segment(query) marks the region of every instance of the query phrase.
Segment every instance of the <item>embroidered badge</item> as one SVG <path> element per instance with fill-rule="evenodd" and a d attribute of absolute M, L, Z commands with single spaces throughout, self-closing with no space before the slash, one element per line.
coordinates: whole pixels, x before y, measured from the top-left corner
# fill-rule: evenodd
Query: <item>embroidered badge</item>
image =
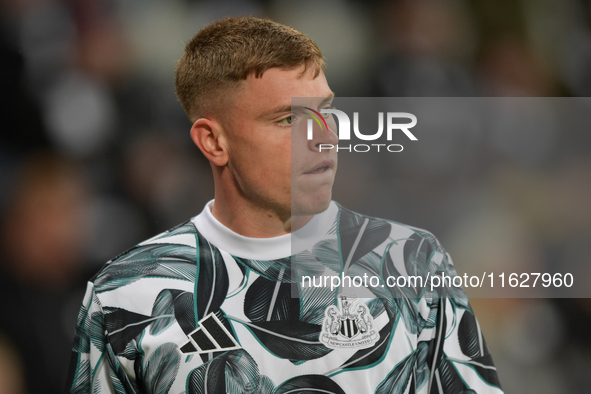
<path fill-rule="evenodd" d="M 320 337 L 320 341 L 328 348 L 337 349 L 353 348 L 360 349 L 371 347 L 379 338 L 379 334 L 374 328 L 373 319 L 367 306 L 362 303 L 358 303 L 356 298 L 349 298 L 342 296 L 338 299 L 339 307 L 332 305 L 326 308 Z"/>

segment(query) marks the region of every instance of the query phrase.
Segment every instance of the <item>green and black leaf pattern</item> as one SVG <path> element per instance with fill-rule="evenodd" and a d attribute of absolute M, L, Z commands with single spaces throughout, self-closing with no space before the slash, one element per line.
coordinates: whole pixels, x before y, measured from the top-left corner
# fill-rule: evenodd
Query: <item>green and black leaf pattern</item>
<path fill-rule="evenodd" d="M 187 394 L 194 394 L 227 393 L 229 394 L 252 393 L 257 393 L 261 382 L 261 377 L 256 363 L 246 351 L 240 349 L 226 352 L 214 358 L 195 369 L 189 374 L 187 384 Z M 270 384 L 264 380 L 264 386 L 266 387 Z"/>
<path fill-rule="evenodd" d="M 314 394 L 318 393 L 337 394 L 344 394 L 345 392 L 338 384 L 331 379 L 323 375 L 302 375 L 290 379 L 278 386 L 275 390 L 274 394 L 290 394 L 294 393 L 301 394 Z"/>
<path fill-rule="evenodd" d="M 167 394 L 174 381 L 181 362 L 180 358 L 181 356 L 177 345 L 173 343 L 164 343 L 156 349 L 149 357 L 144 367 L 142 380 L 146 393 L 153 394 Z"/>
<path fill-rule="evenodd" d="M 194 294 L 191 292 L 173 289 L 164 289 L 159 293 L 154 302 L 151 316 L 154 320 L 150 328 L 150 335 L 158 335 L 177 322 L 186 335 L 196 329 L 196 324 L 194 308 Z"/>
<path fill-rule="evenodd" d="M 418 344 L 416 351 L 415 349 L 416 358 L 415 385 L 416 390 L 421 390 L 427 383 L 429 379 L 429 364 L 428 360 L 429 352 L 429 344 L 431 341 L 427 342 L 423 341 Z"/>
<path fill-rule="evenodd" d="M 405 325 L 407 330 L 412 334 L 417 334 L 418 330 L 418 301 L 419 301 L 413 291 L 407 287 L 391 286 L 386 286 L 387 289 L 390 293 L 392 300 L 396 306 L 398 311 L 401 315 L 401 318 Z M 384 281 L 386 281 L 388 277 L 399 277 L 401 275 L 396 268 L 391 258 L 388 248 L 386 248 L 385 257 L 381 270 L 381 274 Z"/>
<path fill-rule="evenodd" d="M 389 374 L 385 380 L 380 383 L 376 390 L 376 394 L 384 394 L 388 393 L 395 394 L 400 394 L 404 393 L 414 377 L 412 373 L 416 363 L 417 353 L 416 349 L 412 354 L 408 356 L 397 365 L 393 371 Z M 413 390 L 409 392 L 414 392 L 414 388 Z"/>
<path fill-rule="evenodd" d="M 313 246 L 313 252 L 321 264 L 325 267 L 330 270 L 332 275 L 340 275 L 344 271 L 344 266 L 340 258 L 339 243 L 337 239 L 321 240 Z M 372 251 L 366 254 L 361 258 L 355 262 L 349 265 L 346 275 L 350 277 L 368 275 L 380 277 L 380 272 L 381 256 Z M 376 298 L 391 299 L 389 291 L 384 287 L 379 286 L 368 289 Z M 381 284 L 384 284 L 383 279 Z"/>
<path fill-rule="evenodd" d="M 156 321 L 154 322 L 150 328 L 150 335 L 158 335 L 172 325 L 175 321 L 175 313 L 174 302 L 179 295 L 177 294 L 173 295 L 173 292 L 177 293 L 178 291 L 166 289 L 159 293 L 153 305 L 152 313 L 152 317 L 161 317 Z"/>
<path fill-rule="evenodd" d="M 241 265 L 251 270 L 261 276 L 271 281 L 279 281 L 283 283 L 293 283 L 291 273 L 291 258 L 284 258 L 280 259 L 263 261 L 261 260 L 251 260 L 235 257 L 235 260 Z"/>
<path fill-rule="evenodd" d="M 137 383 L 136 385 L 135 377 L 128 376 L 120 367 L 117 356 L 114 352 L 110 343 L 106 343 L 103 355 L 105 359 L 102 365 L 107 369 L 107 373 L 109 377 L 109 380 L 103 382 L 104 385 L 113 387 L 113 391 L 117 394 L 134 394 L 139 393 Z M 94 379 L 98 382 L 100 379 Z"/>
<path fill-rule="evenodd" d="M 112 383 L 114 392 L 117 394 L 124 394 L 128 393 L 123 384 L 119 379 L 120 378 L 116 375 L 114 371 L 110 370 L 109 371 L 109 376 Z M 100 386 L 96 386 L 99 390 L 96 392 L 98 393 L 102 392 L 100 390 Z"/>
<path fill-rule="evenodd" d="M 473 314 L 465 312 L 462 317 L 458 329 L 458 337 L 460 348 L 465 355 L 471 358 L 475 358 L 483 356 L 488 353 L 487 349 L 481 334 L 479 326 Z"/>
<path fill-rule="evenodd" d="M 123 354 L 131 340 L 136 339 L 142 332 L 146 328 L 154 321 L 151 317 L 139 314 L 120 308 L 106 307 L 104 317 L 105 327 L 108 333 L 107 339 L 112 347 L 115 354 Z"/>
<path fill-rule="evenodd" d="M 177 279 L 191 282 L 195 280 L 197 270 L 195 262 L 195 249 L 189 246 L 173 244 L 148 244 L 131 250 L 108 264 L 105 268 L 94 280 L 94 286 L 97 293 L 110 291 L 148 277 Z"/>
<path fill-rule="evenodd" d="M 81 360 L 78 364 L 74 375 L 72 383 L 70 386 L 70 392 L 73 394 L 84 394 L 90 392 L 91 378 L 90 360 Z"/>
<path fill-rule="evenodd" d="M 437 275 L 456 275 L 451 259 L 431 233 L 396 223 L 360 215 L 341 207 L 328 233 L 309 249 L 296 255 L 274 260 L 252 260 L 231 256 L 239 265 L 241 278 L 232 278 L 232 283 L 247 284 L 228 296 L 230 280 L 223 253 L 188 221 L 122 254 L 108 263 L 93 280 L 78 317 L 68 389 L 72 393 L 106 392 L 123 393 L 260 393 L 265 394 L 366 392 L 368 386 L 375 393 L 486 394 L 502 394 L 496 370 L 477 321 L 461 288 L 439 288 L 432 291 L 426 286 L 408 287 L 384 286 L 388 277 Z M 367 288 L 365 303 L 378 326 L 379 339 L 372 347 L 346 351 L 328 348 L 319 341 L 327 307 L 335 305 L 343 290 L 324 287 L 301 287 L 301 276 L 338 275 L 342 273 L 351 276 L 371 275 L 380 278 L 380 286 Z M 189 342 L 189 335 L 213 335 L 208 330 L 215 325 L 218 335 L 233 336 L 235 346 L 201 347 Z M 117 297 L 129 297 L 134 289 L 130 285 L 151 287 L 135 299 L 118 304 Z M 366 382 L 364 376 L 380 376 L 380 381 Z M 364 373 L 371 368 L 383 369 L 376 373 Z"/>
<path fill-rule="evenodd" d="M 312 248 L 312 252 L 320 264 L 328 268 L 336 274 L 340 274 L 343 270 L 343 263 L 340 254 L 338 242 L 338 239 L 330 239 L 326 240 L 322 240 L 316 243 Z"/>
<path fill-rule="evenodd" d="M 426 280 L 427 278 L 427 272 L 429 271 L 430 257 L 434 250 L 430 243 L 416 234 L 414 234 L 406 240 L 404 244 L 403 250 L 404 266 L 408 275 L 419 276 Z M 423 288 L 415 288 L 415 296 L 420 296 L 422 292 Z"/>
<path fill-rule="evenodd" d="M 272 394 L 274 390 L 275 387 L 272 380 L 268 377 L 264 375 L 260 376 L 259 384 L 257 392 L 259 394 Z"/>
<path fill-rule="evenodd" d="M 251 284 L 246 293 L 244 303 L 244 314 L 250 321 L 246 326 L 265 348 L 278 357 L 290 360 L 294 363 L 318 358 L 327 354 L 332 350 L 325 347 L 319 340 L 319 336 L 321 329 L 321 320 L 317 314 L 321 312 L 317 306 L 315 310 L 316 314 L 310 313 L 306 316 L 310 319 L 302 319 L 301 310 L 301 303 L 305 299 L 292 297 L 292 284 L 290 279 L 283 279 L 290 275 L 291 269 L 288 259 L 284 259 L 277 267 L 265 267 L 259 263 L 254 263 L 248 260 L 244 261 L 251 269 L 262 270 L 261 275 Z M 325 307 L 334 303 L 335 298 L 325 292 L 321 302 L 330 302 Z M 321 314 L 325 314 L 323 308 Z"/>
<path fill-rule="evenodd" d="M 142 355 L 141 354 L 141 353 L 136 340 L 132 339 L 126 346 L 123 352 L 119 354 L 121 356 L 126 358 L 130 360 L 134 360 Z"/>
<path fill-rule="evenodd" d="M 345 370 L 349 369 L 353 370 L 363 368 L 369 368 L 381 361 L 385 355 L 392 338 L 392 333 L 395 320 L 390 320 L 379 332 L 379 340 L 370 348 L 359 350 L 339 367 L 341 370 Z"/>
<path fill-rule="evenodd" d="M 90 353 L 90 318 L 88 315 L 88 309 L 83 304 L 79 312 L 78 317 L 74 340 L 73 347 L 73 351 L 77 353 Z"/>
<path fill-rule="evenodd" d="M 298 321 L 264 321 L 262 322 L 254 322 L 247 324 L 247 328 L 252 332 L 267 350 L 278 357 L 290 360 L 295 363 L 301 361 L 316 359 L 330 353 L 332 350 L 323 345 L 319 340 L 319 336 L 321 329 L 319 325 Z"/>
<path fill-rule="evenodd" d="M 203 236 L 198 236 L 198 243 L 197 257 L 198 265 L 198 271 L 195 296 L 194 300 L 197 310 L 197 320 L 200 320 L 212 312 L 217 312 L 224 301 L 228 292 L 229 281 L 226 266 L 219 250 L 207 241 Z"/>
<path fill-rule="evenodd" d="M 303 276 L 313 276 L 322 275 L 325 271 L 325 267 L 327 267 L 319 258 L 310 251 L 303 251 L 294 255 L 290 259 L 291 263 L 290 267 L 294 275 L 291 279 L 292 284 L 293 282 L 300 283 Z"/>
<path fill-rule="evenodd" d="M 458 329 L 458 339 L 461 350 L 463 354 L 471 359 L 465 363 L 473 368 L 483 380 L 492 385 L 499 386 L 498 377 L 489 351 L 487 347 L 486 342 L 480 330 L 477 320 L 471 312 L 465 311 L 461 319 Z"/>
<path fill-rule="evenodd" d="M 97 349 L 102 352 L 105 346 L 104 329 L 105 331 L 104 322 L 104 314 L 97 312 L 93 312 L 90 319 L 90 325 L 89 330 L 90 340 Z"/>
<path fill-rule="evenodd" d="M 169 238 L 176 235 L 189 234 L 193 235 L 195 232 L 195 228 L 191 221 L 187 221 L 185 222 L 180 224 L 164 233 L 161 238 L 167 237 Z"/>
<path fill-rule="evenodd" d="M 300 305 L 299 307 L 300 313 L 299 320 L 312 324 L 316 324 L 321 325 L 325 316 L 325 311 L 327 307 L 336 303 L 336 293 L 329 288 L 331 287 L 305 287 L 298 290 L 300 295 L 299 300 Z"/>
<path fill-rule="evenodd" d="M 278 281 L 272 281 L 260 276 L 252 284 L 246 293 L 244 304 L 244 311 L 246 316 L 253 322 L 295 320 L 300 320 L 300 302 L 299 298 L 292 297 L 291 290 L 291 284 Z"/>
<path fill-rule="evenodd" d="M 348 265 L 355 262 L 384 242 L 390 234 L 391 230 L 391 225 L 385 221 L 356 214 L 346 209 L 341 209 L 340 213 L 338 233 L 341 253 L 342 258 L 345 264 L 344 269 L 346 273 Z"/>

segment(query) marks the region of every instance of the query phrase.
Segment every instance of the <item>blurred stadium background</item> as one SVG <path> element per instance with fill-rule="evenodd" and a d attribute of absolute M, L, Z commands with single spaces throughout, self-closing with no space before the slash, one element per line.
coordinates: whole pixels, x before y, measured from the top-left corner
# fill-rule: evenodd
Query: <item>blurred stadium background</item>
<path fill-rule="evenodd" d="M 267 16 L 301 30 L 316 41 L 326 56 L 328 82 L 338 96 L 591 96 L 591 2 L 587 0 L 415 0 L 384 1 L 336 0 L 313 1 L 81 0 L 0 0 L 0 378 L 0 394 L 62 393 L 76 317 L 87 281 L 106 261 L 140 241 L 195 215 L 214 194 L 208 164 L 188 137 L 190 126 L 174 94 L 173 70 L 187 40 L 210 21 L 229 15 Z M 591 244 L 591 134 L 558 133 L 549 138 L 508 135 L 500 128 L 496 134 L 474 136 L 468 151 L 461 140 L 442 143 L 439 163 L 427 159 L 410 171 L 392 169 L 392 182 L 379 192 L 393 196 L 396 208 L 389 218 L 434 231 L 459 266 L 475 262 L 491 267 L 528 267 L 527 271 L 551 272 L 553 266 L 591 263 L 588 249 Z M 473 299 L 473 303 L 507 393 L 591 393 L 591 301 L 587 299 Z M 340 202 L 365 213 L 363 188 L 346 192 L 336 187 Z M 372 173 L 371 162 L 354 167 L 360 177 Z"/>

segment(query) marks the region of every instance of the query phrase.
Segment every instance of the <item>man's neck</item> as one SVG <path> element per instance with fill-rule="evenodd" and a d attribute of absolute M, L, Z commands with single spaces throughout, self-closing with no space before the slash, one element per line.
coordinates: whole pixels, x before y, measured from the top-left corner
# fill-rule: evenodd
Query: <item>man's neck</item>
<path fill-rule="evenodd" d="M 313 215 L 291 217 L 288 215 L 281 215 L 271 209 L 259 207 L 247 201 L 231 201 L 220 196 L 216 193 L 216 197 L 211 211 L 213 216 L 221 223 L 228 228 L 236 233 L 246 237 L 257 238 L 268 238 L 275 237 L 287 234 L 297 230 L 302 227 L 312 219 Z"/>

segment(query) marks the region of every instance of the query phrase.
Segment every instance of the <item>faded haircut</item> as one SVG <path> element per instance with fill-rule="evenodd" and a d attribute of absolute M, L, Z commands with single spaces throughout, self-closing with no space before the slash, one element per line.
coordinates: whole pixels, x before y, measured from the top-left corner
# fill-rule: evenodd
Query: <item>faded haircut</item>
<path fill-rule="evenodd" d="M 283 68 L 287 69 L 302 65 L 313 68 L 315 77 L 326 67 L 319 49 L 313 41 L 302 33 L 292 28 L 267 19 L 251 17 L 232 17 L 216 21 L 206 26 L 186 45 L 184 52 L 175 69 L 175 83 L 177 96 L 192 123 L 204 115 L 214 112 L 228 94 L 229 88 L 235 88 L 250 75 L 260 78 L 267 69 L 274 68 Z"/>

